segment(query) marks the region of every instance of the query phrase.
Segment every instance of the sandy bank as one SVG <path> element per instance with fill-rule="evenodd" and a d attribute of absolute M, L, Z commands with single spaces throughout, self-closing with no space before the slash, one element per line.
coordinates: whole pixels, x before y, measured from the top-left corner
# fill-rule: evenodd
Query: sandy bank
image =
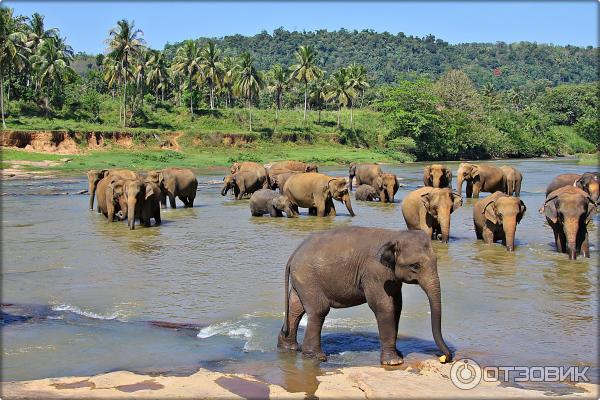
<path fill-rule="evenodd" d="M 18 382 L 2 382 L 2 399 L 45 398 L 216 398 L 226 399 L 241 398 L 305 399 L 306 393 L 291 393 L 279 386 L 259 381 L 255 378 L 244 374 L 225 374 L 202 369 L 192 375 L 183 377 L 143 375 L 122 371 L 88 377 L 67 377 Z M 483 383 L 471 390 L 462 390 L 455 387 L 450 380 L 450 365 L 442 365 L 433 360 L 420 363 L 418 372 L 413 368 L 388 370 L 378 367 L 354 367 L 346 368 L 317 377 L 319 384 L 314 395 L 320 399 L 446 398 L 528 398 L 553 397 L 550 393 L 502 386 L 498 383 Z M 598 385 L 586 384 L 578 384 L 574 389 L 580 392 L 560 398 L 599 398 Z"/>

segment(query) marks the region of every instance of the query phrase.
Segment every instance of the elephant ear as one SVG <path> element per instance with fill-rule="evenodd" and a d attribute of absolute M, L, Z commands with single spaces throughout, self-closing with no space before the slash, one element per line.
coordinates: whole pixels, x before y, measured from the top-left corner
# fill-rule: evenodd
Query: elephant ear
<path fill-rule="evenodd" d="M 593 216 L 597 211 L 597 203 L 588 195 L 586 197 L 589 202 L 586 217 L 586 223 L 589 223 Z"/>
<path fill-rule="evenodd" d="M 431 166 L 426 166 L 425 168 L 424 166 L 424 171 L 423 180 L 425 185 L 427 186 L 430 184 L 429 182 L 431 178 Z"/>
<path fill-rule="evenodd" d="M 396 261 L 397 256 L 400 250 L 399 242 L 391 241 L 383 245 L 380 251 L 380 263 L 385 266 L 391 269 L 395 269 Z"/>
<path fill-rule="evenodd" d="M 154 191 L 152 185 L 148 183 L 146 183 L 145 186 L 145 200 L 146 200 L 154 194 Z"/>
<path fill-rule="evenodd" d="M 446 168 L 445 169 L 445 176 L 447 183 L 448 186 L 451 186 L 452 178 L 452 171 L 450 169 Z"/>
<path fill-rule="evenodd" d="M 431 205 L 431 192 L 421 195 L 421 201 L 424 206 L 428 212 L 429 213 L 433 215 L 434 215 Z"/>
<path fill-rule="evenodd" d="M 473 165 L 470 174 L 472 178 L 474 178 L 478 177 L 480 173 L 479 171 L 479 167 L 477 165 Z"/>
<path fill-rule="evenodd" d="M 520 207 L 519 211 L 517 215 L 517 223 L 520 223 L 525 213 L 527 208 L 522 200 L 520 200 L 520 202 L 519 207 Z"/>
<path fill-rule="evenodd" d="M 110 173 L 108 169 L 104 169 L 99 172 L 99 173 L 101 177 L 107 177 Z"/>
<path fill-rule="evenodd" d="M 463 205 L 463 201 L 462 197 L 459 193 L 455 192 L 451 192 L 451 196 L 453 203 L 452 207 L 451 212 L 453 212 L 459 208 Z"/>
<path fill-rule="evenodd" d="M 556 205 L 557 197 L 558 196 L 553 196 L 545 201 L 543 208 L 544 214 L 548 219 L 554 223 L 556 223 L 558 219 L 558 213 Z"/>
<path fill-rule="evenodd" d="M 490 221 L 491 223 L 496 224 L 498 223 L 496 206 L 494 201 L 490 201 L 485 207 L 483 211 L 483 213 L 486 219 Z"/>

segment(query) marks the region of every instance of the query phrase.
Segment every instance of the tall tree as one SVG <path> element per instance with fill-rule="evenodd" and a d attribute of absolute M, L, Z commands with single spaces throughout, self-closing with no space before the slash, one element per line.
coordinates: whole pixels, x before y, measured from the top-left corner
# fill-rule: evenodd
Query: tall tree
<path fill-rule="evenodd" d="M 127 84 L 132 78 L 131 64 L 139 54 L 144 46 L 145 42 L 143 38 L 143 32 L 135 27 L 134 21 L 130 22 L 125 19 L 118 21 L 116 26 L 111 29 L 107 40 L 109 56 L 115 59 L 119 62 L 120 70 L 120 75 L 122 79 L 123 89 L 123 102 L 122 106 L 123 110 L 123 126 L 127 125 Z"/>
<path fill-rule="evenodd" d="M 352 87 L 347 68 L 340 68 L 331 76 L 328 87 L 328 93 L 327 98 L 334 101 L 338 109 L 337 124 L 339 130 L 341 127 L 341 108 L 348 105 L 356 95 L 354 88 Z"/>
<path fill-rule="evenodd" d="M 290 77 L 294 80 L 300 82 L 304 85 L 304 113 L 303 122 L 306 123 L 307 110 L 308 106 L 308 84 L 323 73 L 317 65 L 317 54 L 313 46 L 308 46 L 300 46 L 296 52 L 295 51 L 296 64 L 292 65 Z"/>
<path fill-rule="evenodd" d="M 364 92 L 369 86 L 367 74 L 366 69 L 364 66 L 353 63 L 348 67 L 348 75 L 349 83 L 356 93 L 357 98 L 360 94 L 361 98 L 364 96 Z M 351 131 L 353 128 L 353 109 L 355 97 L 350 100 L 350 123 Z"/>
<path fill-rule="evenodd" d="M 310 99 L 311 103 L 315 105 L 318 109 L 318 123 L 321 124 L 321 112 L 325 105 L 327 99 L 328 81 L 322 76 L 312 82 L 309 88 L 310 95 Z"/>
<path fill-rule="evenodd" d="M 223 62 L 223 72 L 224 70 L 223 79 L 223 85 L 225 86 L 226 94 L 226 105 L 229 106 L 231 105 L 232 99 L 233 86 L 236 80 L 237 70 L 237 60 L 233 57 L 224 57 Z"/>
<path fill-rule="evenodd" d="M 154 92 L 156 101 L 158 102 L 159 96 L 158 97 L 159 90 L 161 94 L 160 99 L 164 102 L 164 94 L 169 82 L 168 66 L 164 52 L 156 51 L 152 51 L 151 55 L 147 63 L 147 67 L 146 84 L 152 88 Z"/>
<path fill-rule="evenodd" d="M 36 51 L 42 40 L 53 37 L 54 38 L 58 37 L 58 29 L 56 28 L 46 29 L 44 22 L 44 16 L 38 13 L 34 13 L 28 20 L 28 33 L 30 45 L 32 52 Z"/>
<path fill-rule="evenodd" d="M 214 104 L 215 88 L 221 84 L 224 72 L 221 60 L 221 51 L 218 49 L 213 41 L 209 41 L 202 51 L 202 68 L 205 79 L 209 86 L 210 98 L 210 107 L 212 111 L 214 108 Z"/>
<path fill-rule="evenodd" d="M 24 23 L 25 21 L 24 17 L 13 17 L 13 10 L 8 8 L 0 7 L 0 112 L 2 119 L 2 125 L 4 129 L 6 128 L 4 106 L 4 78 L 11 72 L 18 72 L 26 65 L 30 51 L 27 40 Z"/>
<path fill-rule="evenodd" d="M 187 81 L 190 98 L 190 111 L 192 120 L 194 119 L 193 100 L 193 93 L 199 75 L 203 75 L 202 68 L 202 57 L 201 50 L 193 40 L 186 40 L 181 47 L 179 47 L 174 58 L 173 69 L 174 71 L 183 73 Z"/>
<path fill-rule="evenodd" d="M 275 106 L 275 130 L 277 129 L 278 119 L 278 112 L 281 110 L 283 93 L 287 89 L 288 83 L 288 74 L 286 69 L 279 64 L 275 64 L 271 69 L 268 74 L 269 80 L 268 89 L 274 94 Z"/>
<path fill-rule="evenodd" d="M 244 52 L 239 56 L 237 79 L 234 86 L 235 92 L 246 99 L 249 113 L 249 129 L 252 133 L 252 103 L 254 99 L 258 97 L 260 91 L 263 86 L 263 80 L 260 73 L 256 69 L 254 65 L 254 60 L 249 52 Z"/>

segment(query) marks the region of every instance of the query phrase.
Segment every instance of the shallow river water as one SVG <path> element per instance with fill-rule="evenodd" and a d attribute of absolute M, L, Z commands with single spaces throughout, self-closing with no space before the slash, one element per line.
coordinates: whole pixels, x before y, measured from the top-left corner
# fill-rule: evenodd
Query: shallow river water
<path fill-rule="evenodd" d="M 52 195 L 88 188 L 84 175 L 32 181 L 2 182 L 2 334 L 2 381 L 19 380 L 123 370 L 188 374 L 200 367 L 223 371 L 245 372 L 296 391 L 313 391 L 317 383 L 315 376 L 324 371 L 350 365 L 379 365 L 378 341 L 375 318 L 367 306 L 331 311 L 324 325 L 323 346 L 330 359 L 320 365 L 294 354 L 277 352 L 276 343 L 283 316 L 284 265 L 294 249 L 310 232 L 351 225 L 406 229 L 399 204 L 352 202 L 357 216 L 351 219 L 343 205 L 336 202 L 337 218 L 308 217 L 304 209 L 299 219 L 251 217 L 247 202 L 219 195 L 220 185 L 213 182 L 222 178 L 224 171 L 197 174 L 200 185 L 194 209 L 163 210 L 163 226 L 129 231 L 124 223 L 107 224 L 103 216 L 87 209 L 87 195 Z M 443 332 L 447 343 L 459 357 L 470 357 L 484 365 L 525 365 L 590 366 L 592 381 L 598 380 L 598 216 L 590 226 L 592 258 L 569 261 L 567 255 L 555 253 L 552 233 L 538 209 L 543 204 L 545 187 L 555 174 L 591 170 L 568 160 L 516 160 L 508 162 L 524 172 L 522 197 L 528 209 L 517 231 L 516 251 L 510 254 L 499 244 L 487 246 L 475 239 L 472 223 L 473 200 L 468 198 L 452 217 L 450 244 L 435 243 L 443 300 Z M 417 285 L 405 285 L 398 346 L 407 360 L 433 357 L 437 350 L 432 339 L 427 298 Z M 397 201 L 422 184 L 422 164 L 383 167 L 403 178 Z M 189 324 L 186 329 L 171 329 L 154 320 Z M 322 168 L 333 175 L 347 175 L 347 168 Z M 458 163 L 450 163 L 454 172 Z"/>

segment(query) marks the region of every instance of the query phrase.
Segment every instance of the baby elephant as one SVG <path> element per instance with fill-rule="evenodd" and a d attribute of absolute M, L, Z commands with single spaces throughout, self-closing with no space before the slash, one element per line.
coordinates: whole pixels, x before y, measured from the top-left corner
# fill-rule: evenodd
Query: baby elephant
<path fill-rule="evenodd" d="M 357 187 L 355 194 L 355 199 L 359 201 L 379 201 L 380 197 L 379 192 L 373 187 L 369 185 L 365 184 L 361 184 L 361 185 Z"/>
<path fill-rule="evenodd" d="M 500 240 L 506 247 L 508 251 L 514 251 L 514 245 L 516 226 L 521 220 L 526 210 L 525 204 L 517 197 L 513 197 L 497 190 L 496 192 L 477 202 L 473 209 L 473 216 L 475 231 L 478 239 L 483 239 L 485 243 L 490 244 Z"/>
<path fill-rule="evenodd" d="M 250 199 L 250 203 L 249 203 L 252 216 L 261 216 L 268 213 L 272 217 L 283 217 L 283 212 L 289 218 L 297 217 L 297 214 L 292 210 L 290 202 L 288 198 L 272 190 L 266 189 L 262 189 L 253 193 Z"/>

